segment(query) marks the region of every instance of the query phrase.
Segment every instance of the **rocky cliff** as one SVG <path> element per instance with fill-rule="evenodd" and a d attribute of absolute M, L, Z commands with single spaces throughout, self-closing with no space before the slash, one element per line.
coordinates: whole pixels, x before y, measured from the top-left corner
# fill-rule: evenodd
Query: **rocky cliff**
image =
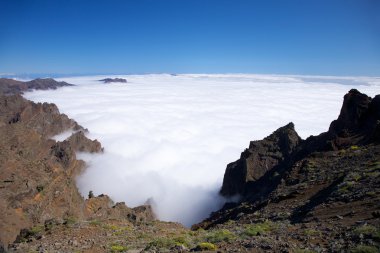
<path fill-rule="evenodd" d="M 245 235 L 224 246 L 226 250 L 233 249 L 278 252 L 379 252 L 380 242 L 380 148 L 379 142 L 380 126 L 380 94 L 373 99 L 355 90 L 351 90 L 345 95 L 339 118 L 332 122 L 327 132 L 301 140 L 295 131 L 292 123 L 279 129 L 263 140 L 251 142 L 250 146 L 241 155 L 240 159 L 227 166 L 221 191 L 224 196 L 241 195 L 241 201 L 237 203 L 227 203 L 224 208 L 214 213 L 207 219 L 201 223 L 193 226 L 193 229 L 203 228 L 213 230 L 223 230 L 233 234 Z"/>
<path fill-rule="evenodd" d="M 294 123 L 289 123 L 289 124 L 276 130 L 273 134 L 260 141 L 252 141 L 249 146 L 241 155 L 240 159 L 232 163 L 228 164 L 225 174 L 222 187 L 220 193 L 225 196 L 242 195 L 246 195 L 253 189 L 249 189 L 250 182 L 254 182 L 258 180 L 271 170 L 276 170 L 276 167 L 282 166 L 288 162 L 292 154 L 301 141 L 301 139 L 294 129 Z"/>
<path fill-rule="evenodd" d="M 239 195 L 252 198 L 252 194 L 258 197 L 264 197 L 260 194 L 267 185 L 267 176 L 280 175 L 283 173 L 297 161 L 302 159 L 314 152 L 330 151 L 342 149 L 355 145 L 365 145 L 371 143 L 378 144 L 380 132 L 380 96 L 376 96 L 374 100 L 354 89 L 345 95 L 343 105 L 338 119 L 333 121 L 330 126 L 328 132 L 323 133 L 316 137 L 312 136 L 305 140 L 301 139 L 296 132 L 292 123 L 280 128 L 270 135 L 262 140 L 258 141 L 252 141 L 249 146 L 241 155 L 240 159 L 228 165 L 225 174 L 222 187 L 220 193 L 225 196 Z"/>
<path fill-rule="evenodd" d="M 135 221 L 150 221 L 154 219 L 153 213 L 149 206 L 138 209 L 130 209 L 122 203 L 114 204 L 107 196 L 102 196 L 85 200 L 79 193 L 75 184 L 75 178 L 85 167 L 84 162 L 76 158 L 76 151 L 95 153 L 102 152 L 101 144 L 95 140 L 89 140 L 85 135 L 86 130 L 64 114 L 60 114 L 58 109 L 54 104 L 42 103 L 34 103 L 26 100 L 19 95 L 0 96 L 0 211 L 0 243 L 4 249 L 17 238 L 21 241 L 30 235 L 35 227 L 50 222 L 61 224 L 71 220 L 108 219 L 115 219 Z M 52 137 L 70 129 L 75 132 L 67 139 L 61 142 L 54 141 Z"/>

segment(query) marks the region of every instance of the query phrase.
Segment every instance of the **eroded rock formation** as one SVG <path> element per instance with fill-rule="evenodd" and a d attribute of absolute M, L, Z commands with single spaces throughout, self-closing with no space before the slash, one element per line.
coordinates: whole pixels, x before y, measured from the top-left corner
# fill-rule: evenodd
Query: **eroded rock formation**
<path fill-rule="evenodd" d="M 379 140 L 380 108 L 380 95 L 371 98 L 355 90 L 350 90 L 345 96 L 339 117 L 332 122 L 328 131 L 317 136 L 312 136 L 304 140 L 300 139 L 291 124 L 281 128 L 263 140 L 251 142 L 250 147 L 242 153 L 241 158 L 227 167 L 221 192 L 224 196 L 241 195 L 241 200 L 237 203 L 228 203 L 221 209 L 199 224 L 194 225 L 193 229 L 203 229 L 233 231 L 238 234 L 249 234 L 251 238 L 234 241 L 224 249 L 254 250 L 266 252 L 292 252 L 307 250 L 318 252 L 375 252 L 379 251 L 380 215 L 380 149 Z"/>
<path fill-rule="evenodd" d="M 328 132 L 323 133 L 318 136 L 312 136 L 303 141 L 294 130 L 293 122 L 287 125 L 278 129 L 272 134 L 260 141 L 252 141 L 248 149 L 242 152 L 240 159 L 228 165 L 225 174 L 221 190 L 221 194 L 228 197 L 238 194 L 252 199 L 252 194 L 259 198 L 263 197 L 259 193 L 266 189 L 271 190 L 266 181 L 268 176 L 274 173 L 280 175 L 288 169 L 295 161 L 303 159 L 308 155 L 314 152 L 319 152 L 337 150 L 355 145 L 365 145 L 371 143 L 379 143 L 380 129 L 380 96 L 378 95 L 373 99 L 353 89 L 344 96 L 344 100 L 339 117 L 331 123 Z"/>
<path fill-rule="evenodd" d="M 86 201 L 79 193 L 75 183 L 75 178 L 85 166 L 84 162 L 76 158 L 76 151 L 93 153 L 102 152 L 101 144 L 96 140 L 90 140 L 84 134 L 87 130 L 65 115 L 59 113 L 58 109 L 54 104 L 30 102 L 18 95 L 0 96 L 0 211 L 0 242 L 5 248 L 15 240 L 20 231 L 25 234 L 32 227 L 53 219 L 62 222 L 69 219 L 84 220 L 91 219 L 99 214 L 99 209 L 104 209 L 102 219 L 108 218 L 145 221 L 154 219 L 152 210 L 148 206 L 144 210 L 127 208 L 124 204 L 109 205 L 99 199 L 106 198 L 112 201 L 107 197 L 92 198 Z M 52 137 L 70 129 L 76 132 L 67 139 L 61 142 L 53 141 Z M 98 203 L 96 209 L 90 207 L 94 202 Z"/>

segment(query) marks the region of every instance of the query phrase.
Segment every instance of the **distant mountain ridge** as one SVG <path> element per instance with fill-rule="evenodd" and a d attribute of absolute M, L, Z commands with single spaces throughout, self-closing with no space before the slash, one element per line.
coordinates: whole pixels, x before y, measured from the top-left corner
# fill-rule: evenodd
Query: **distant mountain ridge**
<path fill-rule="evenodd" d="M 70 84 L 66 82 L 61 81 L 57 81 L 51 78 L 39 78 L 29 81 L 25 82 L 13 79 L 5 78 L 0 78 L 0 94 L 6 95 L 10 95 L 21 94 L 24 92 L 35 89 L 39 90 L 56 89 L 60 87 L 69 86 L 75 86 L 72 84 Z"/>
<path fill-rule="evenodd" d="M 99 81 L 103 82 L 107 84 L 108 83 L 127 83 L 127 80 L 123 78 L 107 78 L 99 80 Z"/>

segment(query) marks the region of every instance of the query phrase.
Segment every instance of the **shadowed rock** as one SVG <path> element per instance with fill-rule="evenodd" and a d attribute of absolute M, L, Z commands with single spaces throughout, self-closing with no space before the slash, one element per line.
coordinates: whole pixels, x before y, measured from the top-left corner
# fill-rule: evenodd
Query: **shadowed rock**
<path fill-rule="evenodd" d="M 240 159 L 228 165 L 225 173 L 222 187 L 220 193 L 225 196 L 232 196 L 238 194 L 245 194 L 247 183 L 258 180 L 266 173 L 279 164 L 290 158 L 290 156 L 301 140 L 300 138 L 294 129 L 294 123 L 290 123 L 287 125 L 280 128 L 273 133 L 271 135 L 260 141 L 252 141 L 249 146 L 241 155 Z"/>
<path fill-rule="evenodd" d="M 88 219 L 93 220 L 110 220 L 108 219 L 122 220 L 123 219 L 133 223 L 142 222 L 147 222 L 155 220 L 155 217 L 151 206 L 147 205 L 139 206 L 134 208 L 130 208 L 126 206 L 124 202 L 119 202 L 115 204 L 109 196 L 103 194 L 92 198 L 86 199 L 85 204 L 85 215 Z"/>
<path fill-rule="evenodd" d="M 337 150 L 355 145 L 362 145 L 370 143 L 379 143 L 380 130 L 380 94 L 373 99 L 352 88 L 344 97 L 344 100 L 339 117 L 331 123 L 329 131 L 316 136 L 312 136 L 303 141 L 294 130 L 293 122 L 287 125 L 278 129 L 274 133 L 260 141 L 252 141 L 249 147 L 241 155 L 240 159 L 228 165 L 225 172 L 223 183 L 220 193 L 224 196 L 243 195 L 243 197 L 252 199 L 252 194 L 256 195 L 258 189 L 267 188 L 271 185 L 275 186 L 276 180 L 265 181 L 269 179 L 262 177 L 270 175 L 271 170 L 280 174 L 290 167 L 294 161 L 299 160 L 316 151 L 320 152 L 324 151 Z"/>
<path fill-rule="evenodd" d="M 291 124 L 281 128 L 261 141 L 254 141 L 241 155 L 240 159 L 227 166 L 221 190 L 223 196 L 241 195 L 239 203 L 227 203 L 222 209 L 211 214 L 209 218 L 198 224 L 193 225 L 192 229 L 208 229 L 220 227 L 232 229 L 236 229 L 265 221 L 274 222 L 281 225 L 291 223 L 293 227 L 284 226 L 272 234 L 272 240 L 281 243 L 294 239 L 312 244 L 308 231 L 326 231 L 313 235 L 318 241 L 325 243 L 325 250 L 348 251 L 357 243 L 352 231 L 365 222 L 370 227 L 379 227 L 379 220 L 376 216 L 380 209 L 380 147 L 379 143 L 380 105 L 380 94 L 372 98 L 355 90 L 351 90 L 345 95 L 339 117 L 332 122 L 328 131 L 317 136 L 312 136 L 304 140 L 300 139 Z M 338 235 L 343 241 L 338 245 L 330 244 L 331 238 Z M 279 252 L 280 248 L 271 248 L 270 252 Z M 259 240 L 251 239 L 257 245 L 262 245 Z M 294 227 L 298 227 L 299 233 L 294 233 Z M 281 237 L 286 239 L 276 240 Z"/>

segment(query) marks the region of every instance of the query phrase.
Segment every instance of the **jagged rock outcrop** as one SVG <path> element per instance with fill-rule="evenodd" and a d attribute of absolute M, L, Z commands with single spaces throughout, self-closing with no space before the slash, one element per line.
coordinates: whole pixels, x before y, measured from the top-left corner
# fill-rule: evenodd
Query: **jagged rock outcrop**
<path fill-rule="evenodd" d="M 116 219 L 134 222 L 144 222 L 154 220 L 153 212 L 149 206 L 142 206 L 138 208 L 129 208 L 123 203 L 108 205 L 113 202 L 107 197 L 99 197 L 86 200 L 80 195 L 75 184 L 75 178 L 85 167 L 85 163 L 76 157 L 76 152 L 98 153 L 104 151 L 100 143 L 96 140 L 90 140 L 85 135 L 86 130 L 64 114 L 60 114 L 58 109 L 54 104 L 42 103 L 34 103 L 23 98 L 19 95 L 0 96 L 0 211 L 0 245 L 6 247 L 18 237 L 20 242 L 32 233 L 34 227 L 53 219 L 58 224 L 62 224 L 66 220 L 83 220 L 92 219 L 100 213 L 103 220 L 110 219 Z M 75 131 L 70 137 L 63 141 L 54 141 L 52 137 L 68 130 Z M 88 208 L 93 205 L 97 208 Z"/>
<path fill-rule="evenodd" d="M 238 161 L 227 166 L 221 193 L 227 197 L 237 193 L 243 195 L 239 203 L 228 203 L 220 210 L 211 214 L 209 218 L 193 226 L 194 230 L 201 228 L 208 229 L 222 229 L 239 233 L 243 227 L 251 237 L 247 240 L 237 240 L 227 247 L 242 250 L 255 250 L 269 252 L 295 252 L 299 250 L 309 250 L 317 252 L 377 252 L 380 247 L 379 238 L 380 226 L 380 167 L 379 123 L 380 119 L 380 95 L 371 98 L 355 90 L 351 90 L 345 95 L 339 118 L 332 122 L 328 131 L 317 136 L 312 136 L 304 140 L 289 138 L 295 140 L 292 147 L 283 149 L 275 137 L 280 132 L 288 136 L 297 136 L 291 125 L 281 128 L 274 133 L 243 152 L 241 157 Z M 271 159 L 270 167 L 263 166 L 267 159 Z M 253 157 L 253 164 L 247 166 L 247 160 Z M 270 154 L 267 150 L 275 150 L 275 155 Z M 256 175 L 256 177 L 246 177 L 246 175 Z M 290 131 L 283 133 L 284 128 Z M 269 138 L 273 140 L 267 145 Z"/>
<path fill-rule="evenodd" d="M 277 180 L 272 180 L 271 184 L 267 184 L 267 176 L 273 174 L 280 175 L 285 171 L 296 161 L 301 159 L 314 152 L 337 150 L 355 145 L 364 145 L 370 143 L 379 143 L 380 130 L 380 95 L 375 96 L 373 99 L 352 88 L 345 96 L 339 117 L 331 123 L 328 132 L 302 140 L 295 131 L 293 123 L 287 125 L 278 129 L 271 135 L 260 141 L 255 141 L 251 142 L 249 148 L 242 153 L 240 159 L 228 165 L 225 174 L 222 187 L 220 193 L 224 196 L 232 196 L 238 194 L 251 199 L 255 197 L 265 197 L 261 194 L 273 188 L 267 185 L 275 185 Z"/>
<path fill-rule="evenodd" d="M 25 100 L 19 95 L 12 96 L 0 96 L 0 147 L 1 151 L 0 158 L 0 208 L 3 212 L 0 216 L 0 241 L 6 245 L 14 240 L 21 229 L 27 228 L 48 219 L 55 218 L 64 219 L 73 216 L 81 218 L 83 214 L 82 208 L 84 200 L 80 195 L 75 185 L 74 177 L 84 166 L 84 162 L 76 160 L 75 151 L 84 150 L 98 152 L 102 150 L 99 142 L 90 140 L 83 136 L 79 138 L 74 137 L 70 140 L 62 142 L 55 142 L 51 137 L 69 129 L 84 129 L 65 115 L 60 113 L 55 105 L 46 103 L 35 103 Z M 71 145 L 74 141 L 75 145 Z"/>
<path fill-rule="evenodd" d="M 237 194 L 244 195 L 247 190 L 248 183 L 251 182 L 256 181 L 266 174 L 269 171 L 280 164 L 286 162 L 297 146 L 300 143 L 301 139 L 294 129 L 294 123 L 290 123 L 287 125 L 280 128 L 273 133 L 271 135 L 260 141 L 252 141 L 249 146 L 249 148 L 242 152 L 240 159 L 227 165 L 222 187 L 220 193 L 225 196 L 232 196 Z"/>
<path fill-rule="evenodd" d="M 28 102 L 19 95 L 15 95 L 11 96 L 0 96 L 0 126 L 10 125 L 11 126 L 17 126 L 21 125 L 32 129 L 42 136 L 49 138 L 62 132 L 68 129 L 79 130 L 83 128 L 77 124 L 74 120 L 70 119 L 65 115 L 60 113 L 56 105 L 47 103 L 32 103 Z"/>
<path fill-rule="evenodd" d="M 378 95 L 372 99 L 366 95 L 361 93 L 354 89 L 345 95 L 343 105 L 338 119 L 332 122 L 328 132 L 334 141 L 335 146 L 338 148 L 353 144 L 366 144 L 372 142 L 379 142 L 380 116 L 380 96 Z"/>
<path fill-rule="evenodd" d="M 150 205 L 145 205 L 134 208 L 130 208 L 126 206 L 124 202 L 119 202 L 115 204 L 109 196 L 103 194 L 96 197 L 86 199 L 85 204 L 85 215 L 88 219 L 93 220 L 102 221 L 111 219 L 120 220 L 127 220 L 132 223 L 141 222 L 149 222 L 155 220 L 155 216 L 152 209 Z"/>
<path fill-rule="evenodd" d="M 72 86 L 74 85 L 64 82 L 60 82 L 55 80 L 51 78 L 46 78 L 42 79 L 40 78 L 25 82 L 12 79 L 4 78 L 0 78 L 0 95 L 10 95 L 21 94 L 26 91 L 34 89 L 44 90 L 49 89 L 56 89 L 60 87 L 68 86 Z"/>
<path fill-rule="evenodd" d="M 100 81 L 106 83 L 127 83 L 127 80 L 123 78 L 107 78 L 99 80 Z"/>

